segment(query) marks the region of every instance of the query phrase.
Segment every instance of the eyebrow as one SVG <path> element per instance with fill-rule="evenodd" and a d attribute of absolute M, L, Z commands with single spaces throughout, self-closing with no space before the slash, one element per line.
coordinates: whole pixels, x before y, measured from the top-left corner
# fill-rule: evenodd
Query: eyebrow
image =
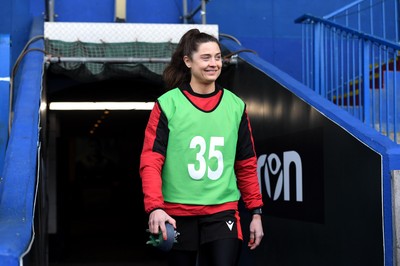
<path fill-rule="evenodd" d="M 210 56 L 211 58 L 212 54 L 202 54 L 200 55 L 201 57 L 206 56 Z M 216 56 L 223 54 L 221 52 L 216 54 L 214 55 Z"/>

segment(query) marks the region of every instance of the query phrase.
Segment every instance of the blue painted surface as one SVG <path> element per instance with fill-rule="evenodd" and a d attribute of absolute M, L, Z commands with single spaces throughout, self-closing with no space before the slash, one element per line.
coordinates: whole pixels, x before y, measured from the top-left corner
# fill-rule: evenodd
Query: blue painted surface
<path fill-rule="evenodd" d="M 30 8 L 32 4 L 30 1 L 22 0 L 1 0 L 1 9 L 3 9 L 3 3 L 8 1 L 10 5 L 10 9 L 6 11 L 6 17 L 9 18 L 4 20 L 9 20 L 10 25 L 6 25 L 6 31 L 3 33 L 10 34 L 11 38 L 12 47 L 11 52 L 11 67 L 15 61 L 23 48 L 25 44 L 28 40 L 30 28 L 32 23 L 32 16 L 30 12 Z M 0 21 L 2 21 L 4 17 L 1 17 Z M 4 4 L 7 6 L 7 3 Z"/>
<path fill-rule="evenodd" d="M 275 65 L 290 75 L 299 80 L 301 79 L 301 26 L 294 23 L 295 19 L 305 13 L 309 13 L 319 16 L 326 15 L 351 2 L 351 0 L 324 1 L 323 6 L 319 0 L 273 0 L 269 1 L 261 0 L 244 1 L 240 0 L 219 0 L 217 1 L 209 1 L 206 7 L 206 19 L 208 24 L 218 24 L 221 33 L 232 35 L 239 39 L 244 46 L 256 51 L 260 57 Z M 55 20 L 61 22 L 114 22 L 115 5 L 113 0 L 98 1 L 94 0 L 71 0 L 69 1 L 55 1 L 55 12 L 57 16 Z M 182 0 L 153 0 L 151 1 L 127 1 L 127 22 L 132 23 L 183 23 Z M 200 0 L 188 1 L 188 12 L 200 6 Z M 43 6 L 43 1 L 35 0 L 31 8 L 36 14 L 40 12 L 37 6 Z M 199 12 L 195 17 L 195 23 L 201 23 L 201 18 Z"/>
<path fill-rule="evenodd" d="M 39 134 L 38 122 L 39 118 L 39 104 L 40 100 L 43 58 L 43 54 L 36 51 L 28 53 L 20 70 L 20 92 L 16 100 L 15 109 L 15 113 L 10 137 L 5 157 L 4 169 L 2 173 L 2 178 L 0 185 L 4 190 L 1 196 L 0 213 L 0 265 L 5 265 L 10 266 L 19 265 L 20 258 L 28 248 L 33 236 L 32 232 L 34 203 L 37 168 L 37 158 Z M 31 34 L 32 37 L 43 33 L 43 21 L 39 19 L 33 23 Z M 32 44 L 29 48 L 38 48 L 43 49 L 44 45 L 42 40 Z"/>
<path fill-rule="evenodd" d="M 8 128 L 9 106 L 9 81 L 7 81 L 7 77 L 9 80 L 10 74 L 9 68 L 10 64 L 10 35 L 0 35 L 0 89 L 0 174 L 3 169 L 4 159 L 8 137 Z M 1 186 L 0 188 L 0 198 L 1 196 Z M 1 174 L 0 177 L 1 180 Z"/>
<path fill-rule="evenodd" d="M 86 0 L 84 1 L 55 1 L 55 9 L 54 11 L 56 16 L 55 21 L 66 22 L 114 22 L 114 0 L 104 0 L 100 1 L 92 0 Z"/>
<path fill-rule="evenodd" d="M 127 1 L 126 16 L 127 14 L 127 22 L 132 23 L 183 23 L 182 14 L 182 1 L 176 1 L 155 0 L 151 1 Z"/>
<path fill-rule="evenodd" d="M 9 15 L 11 10 L 12 10 L 11 1 L 7 1 L 3 0 L 1 3 L 0 14 L 1 22 L 3 23 L 0 23 L 0 34 L 9 34 L 10 32 L 12 18 L 13 17 Z"/>

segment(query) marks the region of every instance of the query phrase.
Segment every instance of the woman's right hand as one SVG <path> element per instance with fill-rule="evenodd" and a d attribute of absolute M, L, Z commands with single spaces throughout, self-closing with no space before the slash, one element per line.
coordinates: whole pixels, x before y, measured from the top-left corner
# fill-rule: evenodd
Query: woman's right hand
<path fill-rule="evenodd" d="M 149 229 L 150 233 L 154 234 L 158 234 L 160 231 L 158 230 L 161 230 L 162 234 L 164 240 L 167 240 L 167 233 L 165 224 L 166 222 L 170 223 L 176 230 L 176 221 L 163 210 L 161 209 L 157 209 L 153 211 L 152 211 L 149 216 L 149 223 L 148 221 Z"/>

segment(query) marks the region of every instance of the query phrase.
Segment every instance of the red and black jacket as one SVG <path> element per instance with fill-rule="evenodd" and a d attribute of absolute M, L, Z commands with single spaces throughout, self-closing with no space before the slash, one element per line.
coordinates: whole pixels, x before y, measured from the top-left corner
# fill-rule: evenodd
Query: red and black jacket
<path fill-rule="evenodd" d="M 142 183 L 144 198 L 145 211 L 149 214 L 152 210 L 159 209 L 163 209 L 170 215 L 180 216 L 201 215 L 205 215 L 231 209 L 237 210 L 237 202 L 228 202 L 223 204 L 202 206 L 198 205 L 190 205 L 164 202 L 162 191 L 162 180 L 161 176 L 167 148 L 169 132 L 167 119 L 165 115 L 162 111 L 159 104 L 156 102 L 149 119 L 145 132 L 145 136 L 140 165 L 140 175 L 142 179 Z M 245 110 L 242 117 L 238 133 L 238 139 L 236 152 L 235 171 L 237 182 L 245 207 L 250 210 L 263 206 L 257 175 L 257 159 L 249 119 Z M 194 92 L 188 83 L 180 89 L 192 104 L 202 111 L 209 112 L 215 109 L 222 98 L 223 93 L 223 89 L 217 85 L 215 91 L 210 94 L 199 94 Z"/>

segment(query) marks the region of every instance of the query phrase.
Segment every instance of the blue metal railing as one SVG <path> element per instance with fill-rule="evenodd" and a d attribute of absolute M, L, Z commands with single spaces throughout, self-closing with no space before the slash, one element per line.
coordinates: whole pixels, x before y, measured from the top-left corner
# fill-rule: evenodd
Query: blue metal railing
<path fill-rule="evenodd" d="M 399 19 L 398 0 L 357 0 L 323 17 L 323 18 L 344 26 L 354 29 L 361 32 L 395 42 L 399 42 Z"/>
<path fill-rule="evenodd" d="M 0 90 L 0 181 L 2 177 L 1 173 L 3 169 L 4 159 L 8 140 L 9 108 L 9 99 L 10 91 L 9 93 L 10 81 L 10 51 L 11 53 L 10 44 L 10 35 L 6 35 L 0 34 Z M 1 186 L 0 188 L 0 199 L 1 197 Z"/>
<path fill-rule="evenodd" d="M 302 73 L 303 83 L 322 96 L 343 108 L 366 124 L 374 128 L 394 141 L 398 143 L 400 134 L 399 127 L 400 116 L 399 112 L 400 100 L 399 83 L 400 77 L 398 56 L 400 47 L 397 43 L 386 40 L 382 38 L 370 35 L 326 19 L 304 14 L 294 22 L 302 23 L 303 37 L 303 75 Z"/>

